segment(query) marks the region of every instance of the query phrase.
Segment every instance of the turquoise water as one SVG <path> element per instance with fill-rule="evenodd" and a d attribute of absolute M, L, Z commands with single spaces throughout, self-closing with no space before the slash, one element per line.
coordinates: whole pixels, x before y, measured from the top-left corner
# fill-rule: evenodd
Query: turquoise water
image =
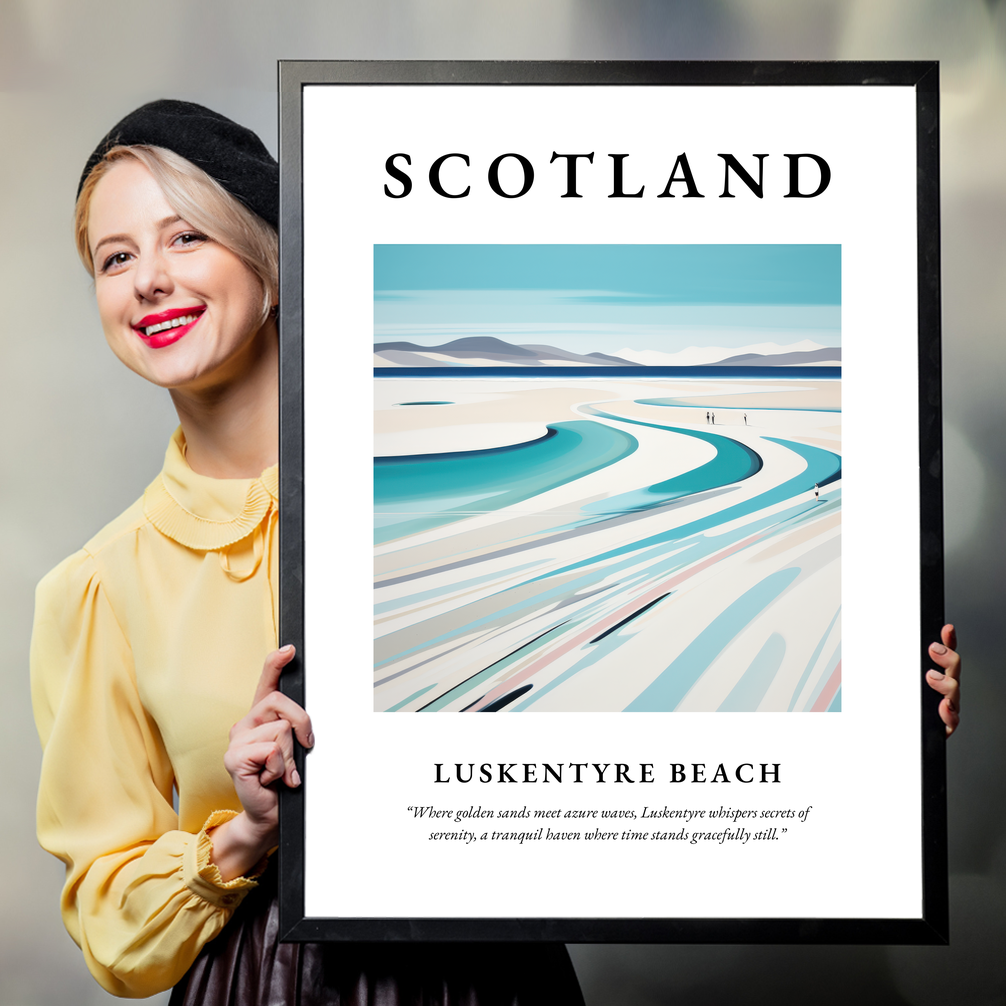
<path fill-rule="evenodd" d="M 812 490 L 815 483 L 822 487 L 841 478 L 842 460 L 840 456 L 820 448 L 772 437 L 764 438 L 785 447 L 801 456 L 806 463 L 806 468 L 796 476 L 758 495 L 705 517 L 694 520 L 686 524 L 618 547 L 600 554 L 586 558 L 551 572 L 547 576 L 558 576 L 600 562 L 605 562 L 653 547 L 678 541 L 712 530 L 720 525 L 751 516 L 762 509 L 782 503 L 794 497 Z M 779 522 L 783 515 L 765 517 L 767 524 Z"/>
<path fill-rule="evenodd" d="M 549 425 L 546 435 L 531 442 L 486 450 L 379 458 L 374 459 L 375 543 L 380 543 L 459 520 L 473 511 L 493 510 L 511 505 L 601 469 L 635 452 L 639 442 L 627 433 L 588 419 Z"/>
<path fill-rule="evenodd" d="M 492 610 L 459 606 L 457 624 L 431 623 L 430 634 L 404 633 L 396 652 L 374 663 L 378 668 L 415 653 L 418 667 L 428 661 L 422 655 L 471 634 L 539 618 L 533 637 L 511 651 L 495 651 L 483 670 L 449 689 L 424 684 L 393 708 L 418 705 L 429 712 L 475 700 L 505 668 L 609 613 L 621 597 L 757 533 L 784 529 L 840 506 L 840 490 L 832 490 L 819 505 L 807 497 L 815 482 L 823 486 L 841 478 L 841 456 L 822 448 L 772 436 L 765 439 L 801 457 L 804 470 L 748 499 L 723 505 L 722 510 L 596 553 L 588 536 L 566 566 L 535 575 L 527 562 L 528 580 L 506 581 Z M 631 434 L 588 420 L 554 425 L 538 440 L 495 450 L 385 459 L 375 461 L 375 512 L 384 540 L 462 519 L 467 513 L 495 509 L 525 499 L 625 457 L 639 448 Z M 717 614 L 698 635 L 625 709 L 629 711 L 674 709 L 730 642 L 808 571 L 798 563 L 766 576 Z M 608 514 L 657 506 L 662 500 L 741 480 L 761 468 L 760 456 L 718 432 L 689 430 L 617 417 L 621 421 L 695 436 L 716 447 L 717 456 L 695 470 L 597 503 L 577 523 L 607 522 Z M 515 712 L 529 708 L 555 688 L 587 668 L 613 659 L 622 642 L 641 631 L 630 618 L 581 646 L 572 664 L 553 680 L 528 682 L 504 697 Z M 768 639 L 719 705 L 723 711 L 756 709 L 766 694 L 786 654 L 788 635 L 781 629 Z M 830 636 L 824 633 L 794 694 L 794 703 Z M 813 694 L 801 705 L 811 708 L 841 655 L 837 650 Z M 430 589 L 408 599 L 410 603 L 438 593 Z M 829 702 L 829 710 L 841 709 L 840 692 Z M 465 587 L 487 580 L 483 574 L 462 582 Z M 659 463 L 651 477 L 659 479 Z"/>
<path fill-rule="evenodd" d="M 659 427 L 712 444 L 716 450 L 716 455 L 712 460 L 685 473 L 643 488 L 620 494 L 583 506 L 582 511 L 589 513 L 618 513 L 650 509 L 673 499 L 742 481 L 759 471 L 762 466 L 762 459 L 756 452 L 729 437 L 677 427 Z"/>

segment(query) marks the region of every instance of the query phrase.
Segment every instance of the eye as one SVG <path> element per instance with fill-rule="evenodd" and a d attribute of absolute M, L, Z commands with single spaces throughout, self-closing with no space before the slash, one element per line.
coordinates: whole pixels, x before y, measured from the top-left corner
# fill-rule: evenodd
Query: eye
<path fill-rule="evenodd" d="M 112 254 L 103 261 L 100 271 L 103 273 L 116 272 L 123 266 L 128 263 L 131 257 L 130 253 L 124 251 L 120 251 Z"/>
<path fill-rule="evenodd" d="M 208 239 L 206 235 L 196 231 L 185 231 L 174 238 L 172 243 L 175 247 L 190 248 L 206 242 Z"/>

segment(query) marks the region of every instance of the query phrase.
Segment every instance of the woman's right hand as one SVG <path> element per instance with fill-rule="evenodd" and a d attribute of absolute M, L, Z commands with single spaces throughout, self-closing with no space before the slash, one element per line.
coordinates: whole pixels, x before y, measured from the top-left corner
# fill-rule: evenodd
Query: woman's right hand
<path fill-rule="evenodd" d="M 238 816 L 212 830 L 209 834 L 213 846 L 212 859 L 226 882 L 251 870 L 278 841 L 278 793 L 275 784 L 281 779 L 288 787 L 297 788 L 301 781 L 294 762 L 293 735 L 304 747 L 311 748 L 314 742 L 310 717 L 302 707 L 278 690 L 279 679 L 283 669 L 296 654 L 293 645 L 269 653 L 249 713 L 232 727 L 224 764 L 230 774 L 243 810 Z"/>

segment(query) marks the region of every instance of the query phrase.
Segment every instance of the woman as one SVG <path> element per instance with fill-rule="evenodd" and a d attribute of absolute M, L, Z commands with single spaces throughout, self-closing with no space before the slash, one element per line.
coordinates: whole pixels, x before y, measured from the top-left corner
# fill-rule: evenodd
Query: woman
<path fill-rule="evenodd" d="M 172 1003 L 420 1003 L 583 1004 L 572 967 L 562 946 L 406 945 L 279 945 L 270 852 L 277 843 L 277 785 L 299 786 L 292 744 L 313 745 L 310 718 L 276 687 L 293 649 L 276 647 L 278 393 L 277 272 L 278 170 L 255 134 L 198 105 L 162 100 L 140 108 L 113 127 L 87 163 L 78 192 L 76 234 L 79 254 L 92 276 L 106 340 L 126 367 L 170 392 L 181 423 L 168 447 L 164 468 L 140 500 L 43 579 L 38 590 L 32 648 L 33 703 L 44 752 L 38 809 L 39 841 L 66 864 L 63 918 L 98 983 L 118 996 L 147 996 L 175 985 Z"/>

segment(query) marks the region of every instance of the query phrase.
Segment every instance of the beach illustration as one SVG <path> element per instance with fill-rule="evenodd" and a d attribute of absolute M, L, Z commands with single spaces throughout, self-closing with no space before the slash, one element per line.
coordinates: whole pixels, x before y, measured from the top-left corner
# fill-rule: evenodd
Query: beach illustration
<path fill-rule="evenodd" d="M 841 251 L 833 245 L 380 245 L 374 249 L 374 362 L 375 710 L 402 712 L 841 711 Z"/>

